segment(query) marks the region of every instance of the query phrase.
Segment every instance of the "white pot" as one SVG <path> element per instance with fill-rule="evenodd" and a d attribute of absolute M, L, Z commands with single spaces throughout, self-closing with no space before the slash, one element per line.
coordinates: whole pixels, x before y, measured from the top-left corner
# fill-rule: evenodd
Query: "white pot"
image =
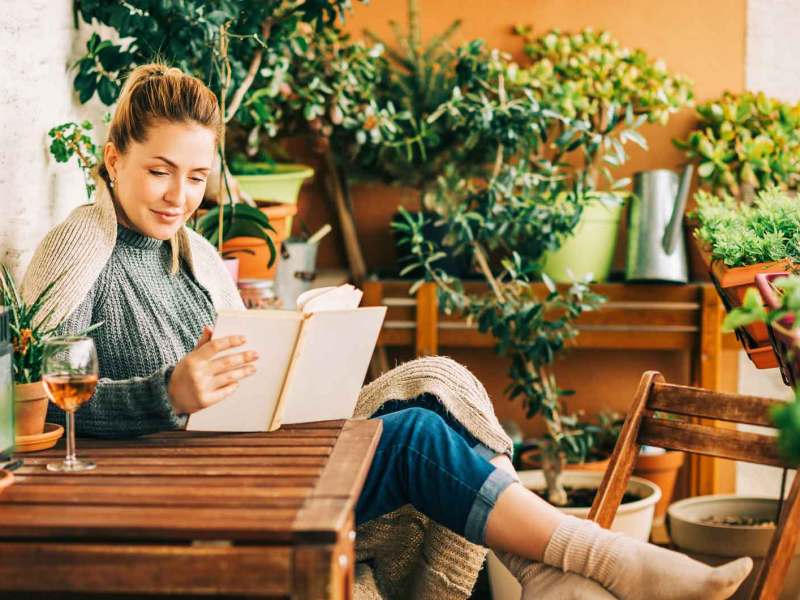
<path fill-rule="evenodd" d="M 627 491 L 641 497 L 641 500 L 621 505 L 616 514 L 611 530 L 624 533 L 639 540 L 645 541 L 649 539 L 656 504 L 661 497 L 661 489 L 655 484 L 639 477 L 631 477 L 628 484 Z M 491 550 L 488 555 L 488 563 L 490 583 L 493 600 L 519 600 L 522 588 L 515 578 L 496 557 Z M 605 473 L 595 472 L 565 471 L 562 476 L 564 485 L 569 487 L 598 488 Z M 530 489 L 545 489 L 545 480 L 542 470 L 519 471 L 520 481 Z M 590 508 L 561 508 L 562 512 L 582 518 L 588 517 Z"/>
<path fill-rule="evenodd" d="M 751 556 L 754 561 L 754 568 L 732 599 L 749 598 L 775 530 L 771 527 L 718 525 L 700 522 L 705 518 L 712 516 L 746 516 L 760 518 L 775 518 L 777 510 L 777 499 L 764 497 L 749 497 L 733 495 L 711 495 L 690 498 L 673 503 L 668 509 L 667 515 L 671 540 L 677 548 L 696 559 L 714 566 L 728 562 L 741 556 Z M 797 548 L 784 584 L 780 600 L 797 600 L 800 596 L 800 543 Z"/>

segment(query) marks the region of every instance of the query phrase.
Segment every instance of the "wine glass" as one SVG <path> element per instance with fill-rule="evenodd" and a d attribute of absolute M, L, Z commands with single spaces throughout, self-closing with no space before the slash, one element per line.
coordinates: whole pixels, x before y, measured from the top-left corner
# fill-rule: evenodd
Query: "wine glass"
<path fill-rule="evenodd" d="M 45 389 L 49 399 L 66 413 L 66 428 L 67 448 L 65 461 L 56 463 L 47 463 L 48 471 L 67 472 L 78 472 L 94 469 L 96 465 L 90 461 L 81 461 L 76 458 L 74 414 L 77 408 L 89 400 L 93 396 L 98 380 L 98 361 L 94 343 L 91 337 L 81 336 L 50 340 L 45 344 L 42 371 L 42 377 Z"/>

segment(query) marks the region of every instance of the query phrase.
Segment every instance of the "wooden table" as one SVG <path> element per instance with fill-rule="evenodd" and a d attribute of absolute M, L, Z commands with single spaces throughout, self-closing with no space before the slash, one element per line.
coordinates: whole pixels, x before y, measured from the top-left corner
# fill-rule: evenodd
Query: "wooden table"
<path fill-rule="evenodd" d="M 78 457 L 96 460 L 97 470 L 83 474 L 52 474 L 45 470 L 45 463 L 63 457 L 63 447 L 24 456 L 26 465 L 17 471 L 17 481 L 0 496 L 0 598 L 107 598 L 110 594 L 263 597 L 310 599 L 351 597 L 354 567 L 354 509 L 380 436 L 381 421 L 334 421 L 284 427 L 272 433 L 230 434 L 170 432 L 124 441 L 78 439 Z"/>

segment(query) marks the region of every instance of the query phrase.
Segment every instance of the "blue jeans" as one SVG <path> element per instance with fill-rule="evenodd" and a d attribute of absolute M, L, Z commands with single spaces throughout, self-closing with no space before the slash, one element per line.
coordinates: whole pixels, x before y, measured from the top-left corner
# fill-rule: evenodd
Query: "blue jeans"
<path fill-rule="evenodd" d="M 500 493 L 516 479 L 488 462 L 495 453 L 482 444 L 449 415 L 434 396 L 425 394 L 412 401 L 389 401 L 373 417 L 383 420 L 383 431 L 361 495 L 356 507 L 356 523 L 360 524 L 393 511 L 409 503 L 426 516 L 477 544 L 483 545 L 486 521 Z"/>

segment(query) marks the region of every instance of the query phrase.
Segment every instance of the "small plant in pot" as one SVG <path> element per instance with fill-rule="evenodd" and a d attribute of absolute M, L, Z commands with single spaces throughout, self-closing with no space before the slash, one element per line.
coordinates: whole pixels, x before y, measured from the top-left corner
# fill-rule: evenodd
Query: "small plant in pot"
<path fill-rule="evenodd" d="M 530 91 L 535 98 L 584 126 L 578 135 L 556 127 L 551 133 L 553 137 L 570 136 L 570 144 L 562 145 L 554 162 L 565 161 L 571 163 L 588 190 L 607 190 L 584 209 L 579 225 L 558 249 L 548 253 L 544 271 L 559 283 L 592 273 L 596 281 L 608 280 L 616 246 L 618 226 L 627 192 L 628 178 L 618 179 L 613 173 L 629 159 L 626 147 L 629 142 L 647 151 L 647 140 L 639 130 L 645 123 L 666 125 L 671 115 L 692 103 L 692 84 L 685 77 L 671 73 L 662 62 L 653 59 L 640 49 L 633 50 L 622 46 L 609 32 L 587 29 L 572 34 L 555 30 L 535 37 L 530 27 L 518 26 L 514 31 L 524 39 L 524 51 L 531 62 L 523 68 L 523 76 L 530 80 Z"/>
<path fill-rule="evenodd" d="M 715 285 L 728 311 L 741 306 L 747 290 L 754 285 L 756 274 L 790 271 L 800 260 L 800 203 L 786 192 L 773 187 L 758 193 L 752 205 L 741 204 L 725 193 L 720 198 L 702 190 L 695 197 L 698 208 L 690 215 L 697 225 L 694 233 Z M 753 322 L 737 328 L 737 335 L 754 364 L 760 368 L 771 368 L 778 365 L 771 349 L 767 329 L 763 323 Z"/>
<path fill-rule="evenodd" d="M 10 319 L 9 325 L 13 350 L 13 368 L 15 387 L 15 430 L 17 438 L 40 434 L 44 431 L 48 400 L 41 373 L 46 343 L 55 338 L 55 333 L 61 324 L 40 324 L 47 321 L 46 315 L 40 315 L 43 305 L 56 282 L 45 288 L 34 302 L 27 304 L 22 300 L 13 276 L 4 265 L 0 265 L 0 301 L 7 309 Z M 79 335 L 85 335 L 102 324 L 95 324 Z"/>
<path fill-rule="evenodd" d="M 702 187 L 716 193 L 727 193 L 746 203 L 750 203 L 754 192 L 773 186 L 795 191 L 800 185 L 800 104 L 791 104 L 767 97 L 764 93 L 748 91 L 740 94 L 724 93 L 721 97 L 699 105 L 697 109 L 698 122 L 694 130 L 683 140 L 675 140 L 676 146 L 685 151 L 688 158 L 697 164 L 698 176 Z"/>
<path fill-rule="evenodd" d="M 217 246 L 221 243 L 223 260 L 238 259 L 238 275 L 243 278 L 258 278 L 263 279 L 274 277 L 276 261 L 282 239 L 263 210 L 242 203 L 237 204 L 225 204 L 222 208 L 222 219 L 220 219 L 220 206 L 213 207 L 197 219 L 195 229 L 213 245 Z M 222 224 L 222 240 L 220 240 L 220 220 Z"/>

